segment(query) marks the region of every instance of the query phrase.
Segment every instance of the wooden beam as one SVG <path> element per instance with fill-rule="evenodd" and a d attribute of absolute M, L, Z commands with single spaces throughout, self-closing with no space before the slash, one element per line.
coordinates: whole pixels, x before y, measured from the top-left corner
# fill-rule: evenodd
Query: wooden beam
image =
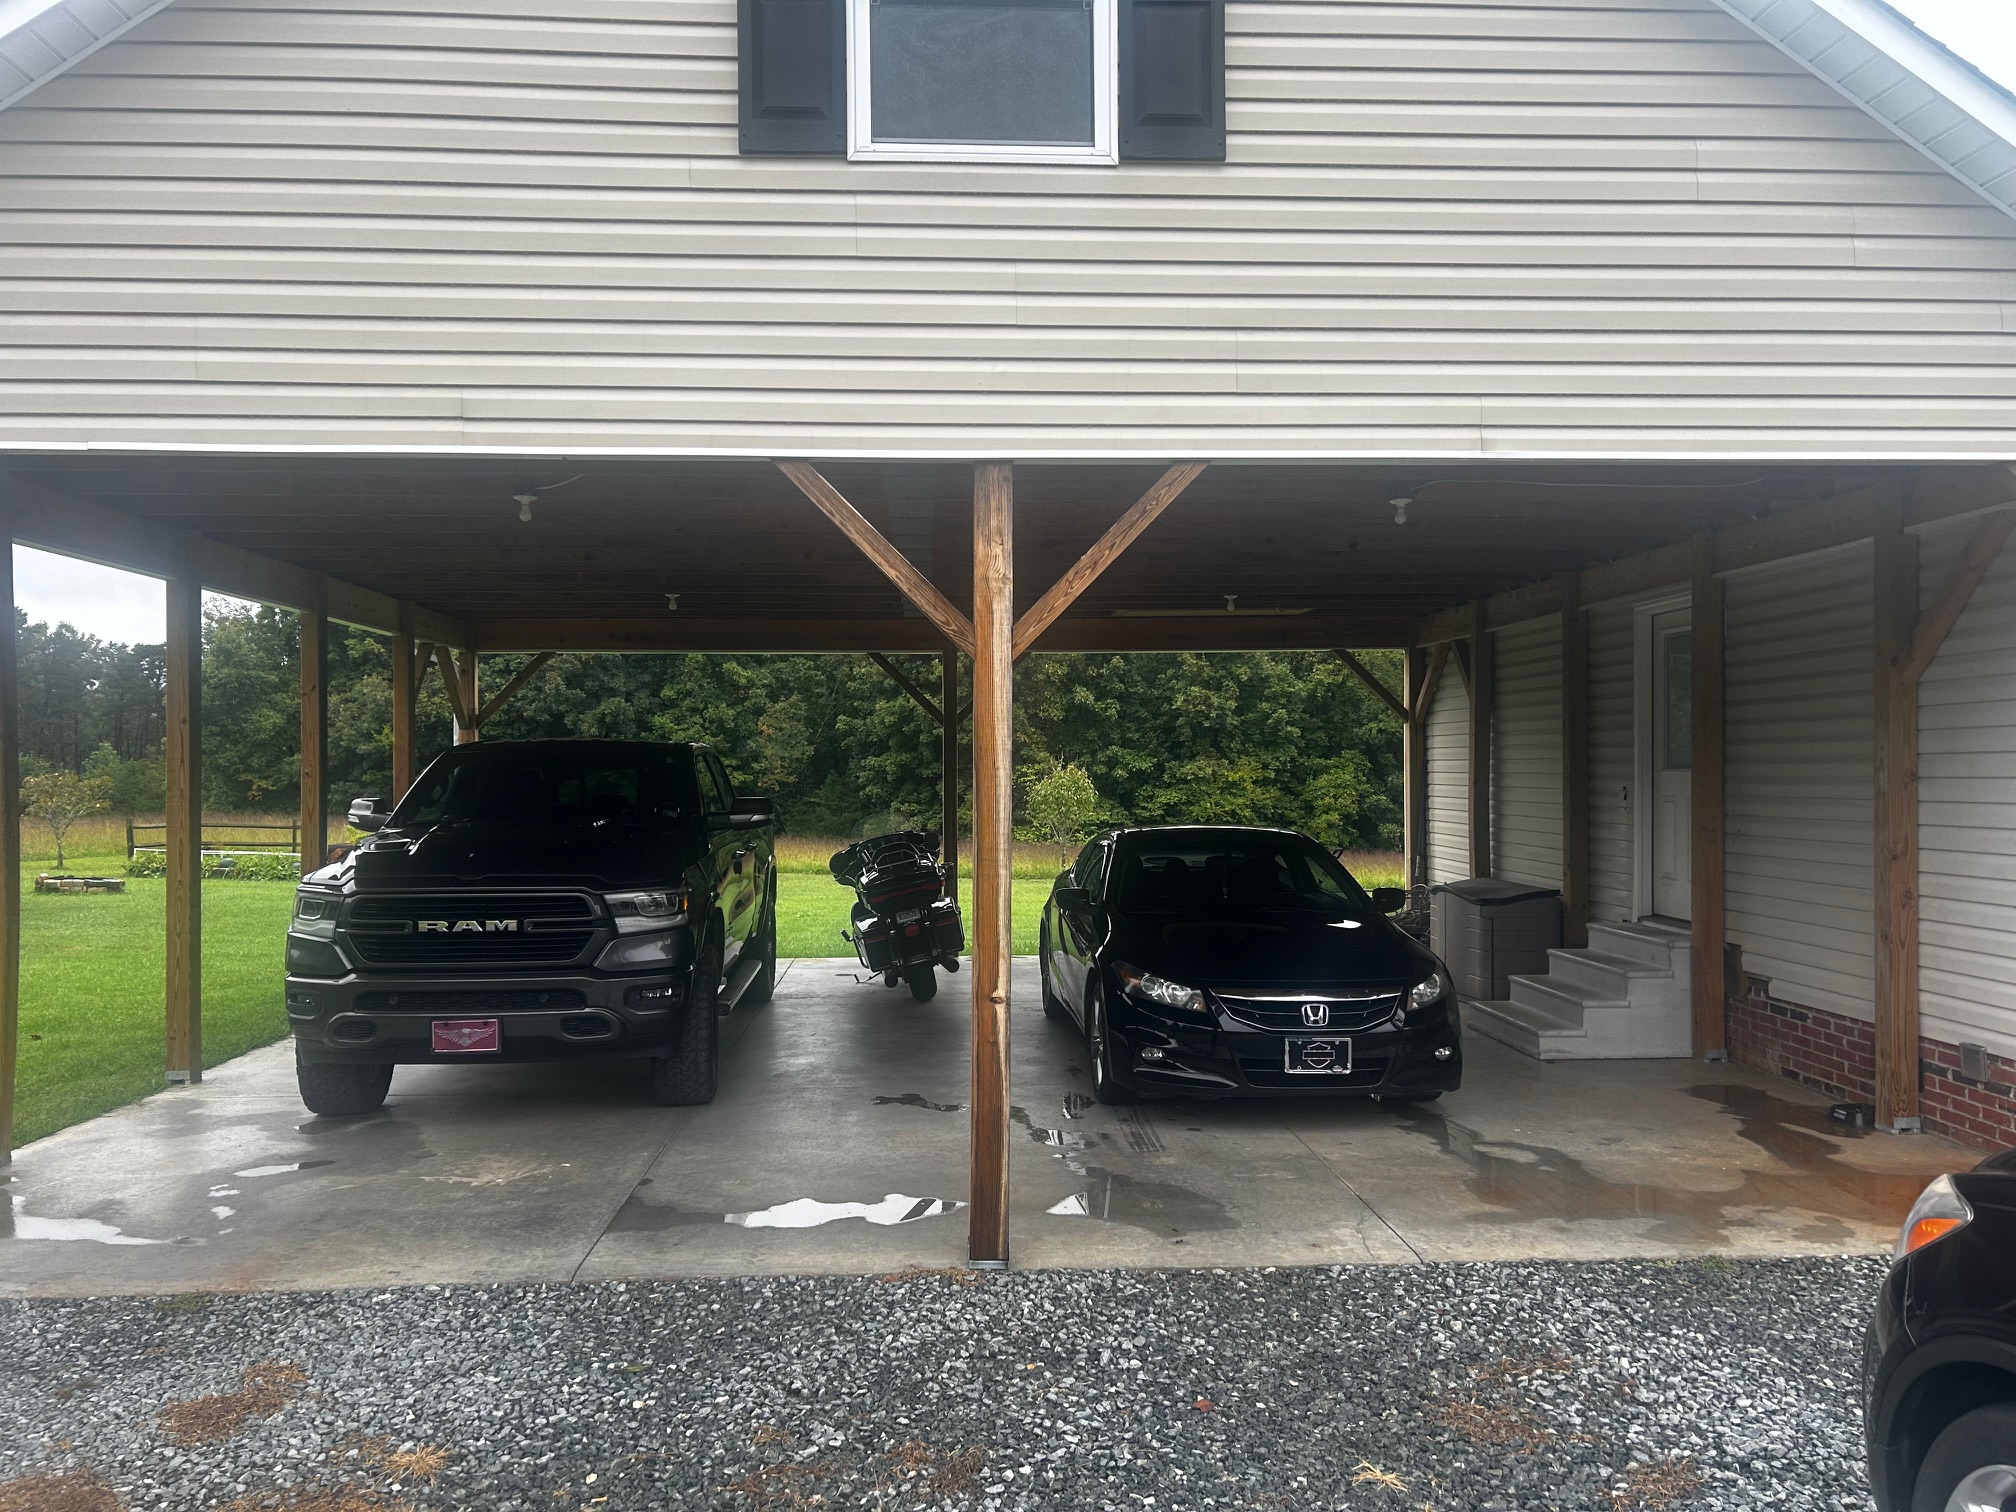
<path fill-rule="evenodd" d="M 1401 697 L 1391 691 L 1350 651 L 1339 648 L 1331 648 L 1334 655 L 1342 661 L 1370 691 L 1374 693 L 1401 721 L 1404 726 L 1408 718 L 1408 707 Z"/>
<path fill-rule="evenodd" d="M 466 718 L 458 716 L 455 737 L 456 744 L 468 744 L 478 740 L 481 727 L 476 715 L 480 707 L 480 666 L 477 652 L 469 648 L 458 653 L 454 656 L 456 703 Z"/>
<path fill-rule="evenodd" d="M 188 571 L 166 583 L 165 851 L 166 875 L 166 987 L 165 1062 L 168 1081 L 198 1083 L 203 1070 L 201 988 L 202 719 L 201 715 L 202 587 L 193 552 Z"/>
<path fill-rule="evenodd" d="M 304 876 L 324 865 L 327 853 L 328 771 L 328 620 L 320 605 L 303 608 L 299 614 L 299 694 L 300 740 L 299 792 L 300 866 Z"/>
<path fill-rule="evenodd" d="M 1403 885 L 1412 888 L 1425 880 L 1421 861 L 1425 819 L 1426 753 L 1425 724 L 1419 714 L 1422 684 L 1427 670 L 1428 652 L 1410 645 L 1403 654 L 1404 695 L 1403 718 Z"/>
<path fill-rule="evenodd" d="M 410 607 L 402 604 L 399 626 L 391 638 L 392 686 L 392 800 L 395 805 L 410 787 L 414 777 L 415 731 L 419 675 Z"/>
<path fill-rule="evenodd" d="M 1565 574 L 1558 584 L 1561 607 L 1561 659 L 1562 883 L 1564 944 L 1571 948 L 1586 948 L 1590 906 L 1591 810 L 1588 686 L 1588 622 L 1580 606 L 1578 574 Z"/>
<path fill-rule="evenodd" d="M 1904 528 L 1901 496 L 1883 510 L 1874 537 L 1874 798 L 1875 802 L 1874 959 L 1875 1118 L 1878 1126 L 1896 1133 L 1920 1128 L 1921 1057 L 1919 1043 L 1919 852 L 1917 800 L 1918 675 L 1912 652 L 1920 626 L 1920 542 Z"/>
<path fill-rule="evenodd" d="M 1717 573 L 1713 538 L 1705 532 L 1694 539 L 1691 581 L 1691 873 L 1692 997 L 1696 1055 L 1718 1060 L 1726 1057 L 1724 818 L 1725 789 L 1724 590 Z"/>
<path fill-rule="evenodd" d="M 17 631 L 12 551 L 7 538 L 0 534 L 0 1168 L 12 1162 L 20 1028 L 22 826 L 20 803 L 20 728 Z M 8 520 L 7 502 L 0 498 L 0 524 Z"/>
<path fill-rule="evenodd" d="M 1916 627 L 1905 670 L 1913 683 L 1921 679 L 2009 539 L 2016 522 L 2016 510 L 2001 510 L 1985 517 L 1970 536 L 1960 558 Z"/>
<path fill-rule="evenodd" d="M 930 717 L 934 724 L 943 727 L 947 722 L 941 706 L 933 700 L 888 657 L 880 652 L 869 652 L 869 659 L 876 665 Z"/>
<path fill-rule="evenodd" d="M 1473 620 L 1470 640 L 1469 783 L 1470 866 L 1473 877 L 1488 877 L 1492 872 L 1492 719 L 1494 654 L 1486 621 L 1485 603 L 1481 600 L 1472 605 Z"/>
<path fill-rule="evenodd" d="M 447 646 L 436 643 L 431 648 L 431 661 L 439 672 L 444 694 L 457 727 L 456 742 L 461 743 L 460 732 L 466 728 L 473 735 L 475 730 L 474 711 L 464 700 L 464 678 L 453 654 Z"/>
<path fill-rule="evenodd" d="M 977 463 L 973 474 L 974 663 L 973 810 L 975 866 L 972 924 L 971 1109 L 969 1153 L 969 1258 L 977 1264 L 1005 1265 L 1009 1257 L 1009 1037 L 1012 905 L 1013 472 L 1009 463 Z"/>
<path fill-rule="evenodd" d="M 947 892 L 956 906 L 959 898 L 959 730 L 964 710 L 950 719 L 940 719 L 941 803 L 941 836 L 942 858 L 947 870 Z M 958 653 L 948 648 L 940 653 L 940 688 L 938 705 L 941 710 L 954 707 L 959 696 Z"/>
<path fill-rule="evenodd" d="M 1427 669 L 1420 685 L 1418 696 L 1413 706 L 1413 717 L 1416 722 L 1425 722 L 1431 709 L 1441 681 L 1451 656 L 1451 642 L 1440 642 L 1430 648 Z"/>
<path fill-rule="evenodd" d="M 782 460 L 775 465 L 855 544 L 900 592 L 956 646 L 971 653 L 975 635 L 973 624 L 809 463 Z"/>
<path fill-rule="evenodd" d="M 1018 659 L 1032 649 L 1039 638 L 1081 595 L 1209 465 L 1203 462 L 1186 462 L 1171 466 L 1053 585 L 1018 621 L 1014 633 L 1014 654 Z"/>
<path fill-rule="evenodd" d="M 521 691 L 539 671 L 552 661 L 556 653 L 547 650 L 531 656 L 495 695 L 481 705 L 474 721 L 479 731 Z"/>

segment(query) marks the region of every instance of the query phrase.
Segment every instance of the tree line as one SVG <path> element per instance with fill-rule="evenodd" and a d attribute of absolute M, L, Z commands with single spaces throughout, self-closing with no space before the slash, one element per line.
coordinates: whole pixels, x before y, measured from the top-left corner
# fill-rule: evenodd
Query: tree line
<path fill-rule="evenodd" d="M 1027 657 L 1014 674 L 1018 793 L 1068 765 L 1081 769 L 1095 789 L 1098 821 L 1288 824 L 1337 845 L 1391 849 L 1400 843 L 1401 747 L 1397 720 L 1334 656 L 1313 652 L 1050 654 Z M 740 785 L 777 794 L 780 822 L 792 833 L 840 836 L 892 824 L 937 824 L 938 732 L 930 718 L 864 655 L 560 655 L 543 667 L 485 729 L 486 740 L 581 736 L 711 741 Z M 120 644 L 22 619 L 19 629 L 24 772 L 71 771 L 102 779 L 115 811 L 146 814 L 160 810 L 165 661 L 162 646 Z M 206 607 L 203 639 L 204 805 L 213 812 L 294 809 L 298 791 L 298 625 L 292 614 L 215 599 Z M 355 796 L 390 793 L 392 692 L 389 641 L 370 633 L 332 626 L 329 659 L 330 795 L 337 813 Z M 451 745 L 452 717 L 436 676 L 427 678 L 415 731 L 423 763 Z M 525 658 L 483 657 L 484 687 L 501 687 Z M 916 683 L 936 687 L 936 657 L 896 658 Z M 1397 688 L 1398 652 L 1366 652 L 1372 670 Z"/>

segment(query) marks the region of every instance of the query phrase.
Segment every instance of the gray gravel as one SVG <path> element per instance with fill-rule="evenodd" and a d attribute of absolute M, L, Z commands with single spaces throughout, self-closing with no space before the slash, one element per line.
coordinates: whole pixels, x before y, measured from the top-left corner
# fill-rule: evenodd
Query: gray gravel
<path fill-rule="evenodd" d="M 352 1488 L 351 1508 L 473 1509 L 858 1507 L 1363 1509 L 1450 1512 L 1663 1505 L 1786 1512 L 1865 1507 L 1855 1383 L 1860 1331 L 1882 1269 L 1871 1259 L 1785 1262 L 1523 1263 L 1248 1271 L 1033 1273 L 970 1278 L 759 1278 L 685 1282 L 8 1303 L 0 1306 L 0 1507 L 9 1477 L 88 1467 L 135 1509 L 315 1504 L 308 1491 Z M 177 1447 L 156 1420 L 163 1402 L 236 1389 L 247 1365 L 293 1363 L 307 1376 L 285 1407 L 217 1442 Z M 437 1479 L 415 1487 L 387 1455 L 427 1446 L 450 1451 Z M 1653 1470 L 1692 1488 L 1663 1501 Z"/>

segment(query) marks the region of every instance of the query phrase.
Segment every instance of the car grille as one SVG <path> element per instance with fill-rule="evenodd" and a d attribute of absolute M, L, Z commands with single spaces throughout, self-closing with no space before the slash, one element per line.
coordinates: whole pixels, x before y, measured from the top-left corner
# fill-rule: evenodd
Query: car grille
<path fill-rule="evenodd" d="M 368 964 L 414 966 L 478 964 L 501 967 L 572 962 L 584 953 L 596 937 L 599 916 L 586 895 L 564 894 L 427 894 L 359 897 L 352 903 L 342 928 L 356 954 Z M 448 923 L 447 933 L 423 929 L 423 923 Z M 454 926 L 470 922 L 482 928 L 457 930 Z"/>
<path fill-rule="evenodd" d="M 1338 996 L 1318 992 L 1302 996 L 1270 993 L 1266 998 L 1215 993 L 1219 1003 L 1231 1017 L 1249 1026 L 1273 1031 L 1307 1033 L 1316 1030 L 1347 1032 L 1365 1029 L 1389 1020 L 1400 1004 L 1400 994 L 1394 992 L 1373 996 Z M 1303 1014 L 1304 1005 L 1321 1004 L 1327 1009 L 1327 1021 L 1312 1025 Z"/>
<path fill-rule="evenodd" d="M 372 1013 L 391 1012 L 462 1016 L 525 1012 L 559 1012 L 580 1008 L 586 1001 L 583 993 L 569 989 L 533 991 L 410 991 L 361 993 L 354 1001 L 354 1011 Z"/>
<path fill-rule="evenodd" d="M 1321 1075 L 1290 1073 L 1285 1070 L 1279 1060 L 1261 1060 L 1242 1057 L 1238 1062 L 1241 1073 L 1249 1085 L 1256 1088 L 1283 1089 L 1289 1088 L 1314 1092 L 1371 1087 L 1376 1087 L 1386 1076 L 1388 1059 L 1383 1057 L 1364 1060 L 1355 1064 L 1350 1072 L 1339 1075 Z"/>

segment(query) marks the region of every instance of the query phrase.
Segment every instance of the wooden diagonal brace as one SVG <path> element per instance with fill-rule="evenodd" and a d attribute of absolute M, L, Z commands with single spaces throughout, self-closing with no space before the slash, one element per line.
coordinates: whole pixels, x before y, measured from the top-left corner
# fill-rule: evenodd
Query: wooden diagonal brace
<path fill-rule="evenodd" d="M 483 704 L 476 714 L 474 724 L 480 730 L 541 670 L 553 659 L 555 652 L 540 652 L 525 663 L 501 689 Z"/>
<path fill-rule="evenodd" d="M 1041 636 L 1124 551 L 1210 464 L 1203 462 L 1186 462 L 1172 466 L 1015 624 L 1012 653 L 1018 659 L 1027 653 Z"/>
<path fill-rule="evenodd" d="M 971 656 L 975 645 L 972 623 L 945 596 L 811 465 L 796 461 L 779 461 L 775 464 L 883 573 L 895 587 L 959 649 Z"/>
<path fill-rule="evenodd" d="M 1404 724 L 1409 719 L 1409 713 L 1401 698 L 1384 685 L 1355 655 L 1348 650 L 1333 648 L 1333 654 L 1341 660 L 1369 690 L 1373 692 Z"/>
<path fill-rule="evenodd" d="M 1950 574 L 1921 618 L 1900 674 L 1914 684 L 1921 679 L 1993 565 L 2016 526 L 2016 510 L 2005 509 L 1985 517 L 1972 534 Z"/>
<path fill-rule="evenodd" d="M 1411 717 L 1417 723 L 1426 719 L 1439 689 L 1439 684 L 1450 660 L 1452 642 L 1443 641 L 1436 644 Z"/>
<path fill-rule="evenodd" d="M 932 699 L 887 656 L 878 652 L 871 652 L 868 657 L 882 670 L 938 725 L 942 727 L 944 723 L 944 715 L 937 702 Z"/>
<path fill-rule="evenodd" d="M 457 725 L 466 730 L 476 729 L 476 725 L 470 710 L 465 707 L 462 685 L 449 647 L 437 643 L 433 648 L 433 662 L 440 672 L 446 698 Z"/>

